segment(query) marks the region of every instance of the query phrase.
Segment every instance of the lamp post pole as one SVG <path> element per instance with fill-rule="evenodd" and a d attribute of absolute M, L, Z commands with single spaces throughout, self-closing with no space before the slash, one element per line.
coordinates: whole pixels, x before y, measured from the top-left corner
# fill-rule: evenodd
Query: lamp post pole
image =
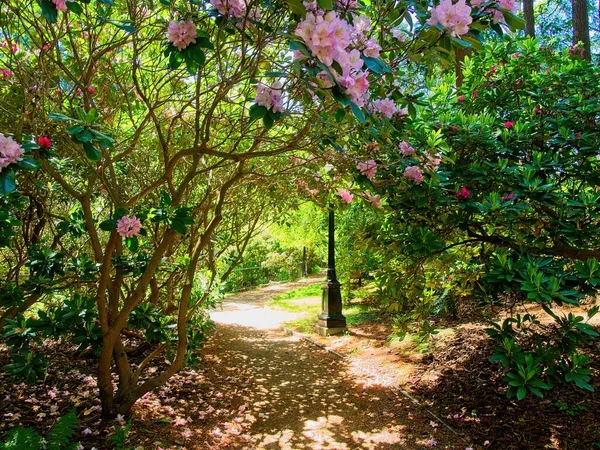
<path fill-rule="evenodd" d="M 337 279 L 335 266 L 334 217 L 333 203 L 329 205 L 328 230 L 328 258 L 327 281 L 323 284 L 322 305 L 322 313 L 318 316 L 317 329 L 318 333 L 323 336 L 338 334 L 346 330 L 346 319 L 342 312 L 342 308 L 341 285 Z"/>

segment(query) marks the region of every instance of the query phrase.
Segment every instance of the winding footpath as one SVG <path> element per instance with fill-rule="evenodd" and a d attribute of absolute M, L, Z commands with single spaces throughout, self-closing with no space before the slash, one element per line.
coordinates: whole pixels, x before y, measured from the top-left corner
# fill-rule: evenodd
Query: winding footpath
<path fill-rule="evenodd" d="M 221 310 L 212 312 L 211 316 L 217 324 L 217 330 L 206 346 L 203 357 L 205 362 L 202 371 L 208 383 L 219 386 L 228 395 L 227 406 L 239 412 L 238 420 L 209 423 L 212 430 L 204 442 L 198 442 L 197 447 L 188 444 L 187 448 L 210 449 L 331 449 L 340 450 L 363 449 L 416 449 L 437 448 L 464 450 L 465 445 L 458 437 L 431 420 L 430 416 L 409 400 L 389 387 L 379 385 L 373 377 L 361 376 L 349 371 L 346 362 L 296 336 L 288 335 L 278 328 L 282 322 L 294 319 L 296 314 L 273 310 L 266 306 L 267 301 L 274 295 L 297 287 L 303 283 L 319 281 L 314 278 L 284 285 L 276 285 L 226 298 Z"/>

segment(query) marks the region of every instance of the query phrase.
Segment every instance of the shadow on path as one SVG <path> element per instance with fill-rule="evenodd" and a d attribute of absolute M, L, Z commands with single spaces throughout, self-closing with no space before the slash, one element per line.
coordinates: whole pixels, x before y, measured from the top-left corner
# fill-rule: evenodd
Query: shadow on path
<path fill-rule="evenodd" d="M 332 449 L 339 450 L 362 449 L 418 449 L 431 448 L 428 442 L 431 438 L 438 442 L 436 448 L 454 448 L 463 450 L 465 446 L 455 435 L 430 421 L 430 417 L 405 398 L 389 388 L 377 384 L 375 379 L 351 373 L 346 363 L 328 353 L 293 336 L 288 336 L 276 328 L 283 319 L 279 311 L 273 311 L 264 305 L 271 295 L 297 287 L 287 284 L 245 293 L 225 300 L 222 311 L 210 313 L 219 326 L 205 348 L 203 374 L 208 385 L 219 385 L 221 391 L 226 392 L 228 409 L 236 412 L 235 417 L 214 418 L 208 421 L 203 443 L 196 448 L 259 449 Z"/>

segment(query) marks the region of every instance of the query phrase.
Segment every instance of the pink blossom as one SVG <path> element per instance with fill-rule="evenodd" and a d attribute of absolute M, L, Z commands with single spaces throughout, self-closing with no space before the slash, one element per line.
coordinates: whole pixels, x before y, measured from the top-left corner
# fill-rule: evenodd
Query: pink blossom
<path fill-rule="evenodd" d="M 458 199 L 468 199 L 472 195 L 470 191 L 465 187 L 461 187 L 461 189 L 457 192 L 455 193 L 455 197 Z"/>
<path fill-rule="evenodd" d="M 9 70 L 0 70 L 0 73 L 4 79 L 5 79 L 9 78 L 12 74 Z"/>
<path fill-rule="evenodd" d="M 465 97 L 464 96 L 460 96 L 459 98 L 458 96 L 458 100 L 459 102 L 463 102 L 465 101 Z"/>
<path fill-rule="evenodd" d="M 68 8 L 67 7 L 66 3 L 68 2 L 72 2 L 74 0 L 52 0 L 56 7 L 58 11 L 66 12 Z"/>
<path fill-rule="evenodd" d="M 210 0 L 211 4 L 218 10 L 220 14 L 227 16 L 228 15 L 241 19 L 245 17 L 246 7 L 246 3 L 242 0 Z"/>
<path fill-rule="evenodd" d="M 351 203 L 353 199 L 354 196 L 348 190 L 344 189 L 339 189 L 337 192 L 337 193 L 342 199 L 344 201 L 347 203 Z"/>
<path fill-rule="evenodd" d="M 395 28 L 391 30 L 392 36 L 402 42 L 405 42 L 406 40 L 406 35 L 403 30 L 402 30 L 399 28 Z"/>
<path fill-rule="evenodd" d="M 135 236 L 139 234 L 142 227 L 141 221 L 135 216 L 129 216 L 127 215 L 120 218 L 117 222 L 117 226 L 116 231 L 123 237 L 130 238 Z"/>
<path fill-rule="evenodd" d="M 431 447 L 433 447 L 437 446 L 438 442 L 437 441 L 433 439 L 429 439 L 426 444 Z"/>
<path fill-rule="evenodd" d="M 469 30 L 469 26 L 472 22 L 471 11 L 472 11 L 471 7 L 466 4 L 466 0 L 458 0 L 454 5 L 451 0 L 441 0 L 440 4 L 432 9 L 431 13 L 431 17 L 427 20 L 427 24 L 434 26 L 440 24 L 445 28 L 449 29 L 452 35 L 456 37 L 462 35 L 467 34 Z"/>
<path fill-rule="evenodd" d="M 392 99 L 387 98 L 385 99 L 378 99 L 374 101 L 372 105 L 374 111 L 382 114 L 389 119 L 398 111 L 397 107 L 395 103 Z"/>
<path fill-rule="evenodd" d="M 304 1 L 303 4 L 307 10 L 308 11 L 315 11 L 318 9 L 318 5 L 316 0 L 315 1 L 307 2 L 309 1 Z"/>
<path fill-rule="evenodd" d="M 404 177 L 418 185 L 419 184 L 424 180 L 423 173 L 421 168 L 417 166 L 407 166 L 403 174 Z"/>
<path fill-rule="evenodd" d="M 95 88 L 91 86 L 87 88 L 88 92 L 92 93 L 90 94 L 95 94 L 96 92 L 96 88 Z"/>
<path fill-rule="evenodd" d="M 369 87 L 369 83 L 367 79 L 368 72 L 362 72 L 354 78 L 352 77 L 347 77 L 342 80 L 342 85 L 346 88 L 345 93 L 350 96 L 351 100 L 356 104 L 361 107 L 365 105 L 366 99 L 366 93 Z"/>
<path fill-rule="evenodd" d="M 434 428 L 436 428 L 440 425 L 438 423 L 434 421 L 430 421 L 430 426 Z"/>
<path fill-rule="evenodd" d="M 415 153 L 415 149 L 406 141 L 402 141 L 400 144 L 400 151 L 402 155 L 406 156 L 410 156 L 414 154 Z"/>
<path fill-rule="evenodd" d="M 357 168 L 363 176 L 364 174 L 368 179 L 373 179 L 377 171 L 377 163 L 373 160 L 369 160 L 367 161 L 358 163 Z"/>
<path fill-rule="evenodd" d="M 368 57 L 374 58 L 378 58 L 380 55 L 381 48 L 377 42 L 375 38 L 365 41 L 363 51 L 364 55 Z"/>
<path fill-rule="evenodd" d="M 432 155 L 427 152 L 425 152 L 425 156 L 427 159 L 426 167 L 430 169 L 431 170 L 437 170 L 441 162 L 441 154 L 439 153 Z"/>
<path fill-rule="evenodd" d="M 168 28 L 166 33 L 167 37 L 174 47 L 178 48 L 181 51 L 189 45 L 196 42 L 197 31 L 195 25 L 190 20 L 182 21 L 171 20 L 169 23 Z"/>
<path fill-rule="evenodd" d="M 366 200 L 373 206 L 376 208 L 381 208 L 381 199 L 379 195 L 369 194 L 371 193 L 366 193 L 365 196 Z"/>
<path fill-rule="evenodd" d="M 82 435 L 91 435 L 93 433 L 91 429 L 90 428 L 86 428 L 82 431 Z"/>
<path fill-rule="evenodd" d="M 7 167 L 10 165 L 22 160 L 22 156 L 24 152 L 23 148 L 9 136 L 6 136 L 0 133 L 0 172 L 2 172 L 2 169 Z"/>
<path fill-rule="evenodd" d="M 507 9 L 509 12 L 514 13 L 516 10 L 516 4 L 515 0 L 498 0 L 498 6 L 501 8 Z"/>
<path fill-rule="evenodd" d="M 185 429 L 181 432 L 181 436 L 185 441 L 193 436 L 193 432 L 189 429 Z"/>
<path fill-rule="evenodd" d="M 514 194 L 515 193 L 511 192 L 510 193 L 506 195 L 501 197 L 501 201 L 509 201 L 513 199 L 514 199 Z"/>
<path fill-rule="evenodd" d="M 511 121 L 507 121 L 503 123 L 506 128 L 510 128 L 514 126 L 515 122 Z"/>
<path fill-rule="evenodd" d="M 255 103 L 266 108 L 271 110 L 276 113 L 285 111 L 282 104 L 282 85 L 280 82 L 276 82 L 270 88 L 260 83 L 257 84 L 257 93 Z"/>

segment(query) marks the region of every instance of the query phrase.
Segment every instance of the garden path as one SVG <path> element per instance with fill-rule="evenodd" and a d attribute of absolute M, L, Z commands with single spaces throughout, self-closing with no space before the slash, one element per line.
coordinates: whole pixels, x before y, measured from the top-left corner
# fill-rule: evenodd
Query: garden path
<path fill-rule="evenodd" d="M 217 419 L 206 424 L 211 430 L 200 448 L 261 449 L 333 449 L 337 450 L 372 449 L 423 449 L 427 448 L 464 449 L 465 445 L 459 438 L 441 426 L 431 422 L 431 417 L 409 400 L 389 387 L 378 384 L 375 377 L 361 376 L 350 370 L 346 362 L 296 336 L 290 336 L 279 329 L 280 322 L 296 318 L 295 314 L 271 310 L 265 303 L 274 295 L 295 288 L 308 281 L 314 283 L 314 278 L 296 283 L 280 284 L 226 298 L 222 310 L 212 312 L 211 316 L 217 324 L 217 330 L 205 347 L 203 373 L 207 383 L 217 385 L 229 397 L 226 404 L 240 412 L 237 421 L 219 423 Z"/>

